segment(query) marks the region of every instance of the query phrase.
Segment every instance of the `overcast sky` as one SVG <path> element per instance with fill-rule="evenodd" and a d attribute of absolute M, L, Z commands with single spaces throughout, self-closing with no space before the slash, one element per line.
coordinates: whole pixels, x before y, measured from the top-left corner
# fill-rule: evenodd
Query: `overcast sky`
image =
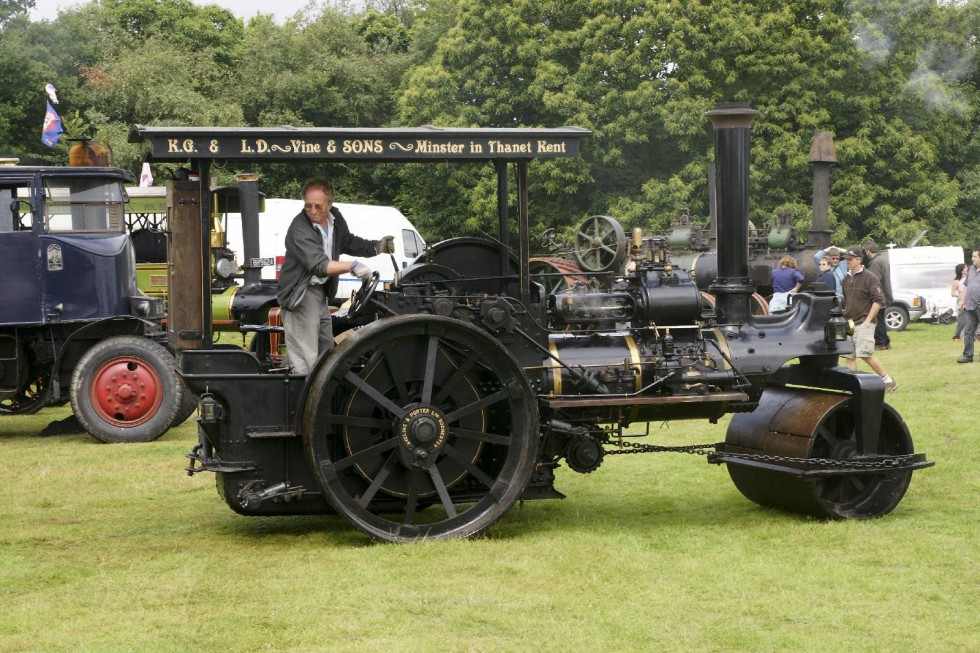
<path fill-rule="evenodd" d="M 196 4 L 204 6 L 214 4 L 224 7 L 232 11 L 238 17 L 248 19 L 257 13 L 272 14 L 278 23 L 282 23 L 285 19 L 293 16 L 296 12 L 301 10 L 308 4 L 309 0 L 191 0 Z M 52 20 L 57 17 L 58 10 L 88 4 L 88 0 L 35 0 L 35 8 L 30 14 L 31 20 Z"/>

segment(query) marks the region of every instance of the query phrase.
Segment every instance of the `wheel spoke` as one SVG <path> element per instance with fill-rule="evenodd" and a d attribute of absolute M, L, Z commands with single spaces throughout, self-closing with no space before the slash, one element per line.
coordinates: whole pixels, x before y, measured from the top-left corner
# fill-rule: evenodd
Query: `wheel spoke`
<path fill-rule="evenodd" d="M 468 415 L 499 402 L 507 398 L 507 391 L 502 389 L 497 392 L 482 399 L 445 416 L 447 424 L 451 424 Z"/>
<path fill-rule="evenodd" d="M 403 404 L 407 404 L 409 400 L 407 388 L 404 379 L 402 368 L 398 365 L 393 343 L 388 342 L 384 346 L 384 360 L 394 383 L 400 399 Z"/>
<path fill-rule="evenodd" d="M 837 439 L 834 433 L 830 430 L 825 422 L 820 424 L 820 425 L 816 431 L 815 435 L 825 442 L 829 446 L 831 447 L 837 443 Z"/>
<path fill-rule="evenodd" d="M 448 491 L 442 478 L 437 466 L 433 465 L 428 470 L 431 478 L 446 512 L 448 517 L 453 518 L 457 516 L 455 508 L 448 493 Z"/>
<path fill-rule="evenodd" d="M 325 417 L 324 423 L 336 425 L 377 430 L 381 430 L 390 429 L 392 424 L 390 420 L 375 418 L 342 415 L 330 414 Z"/>
<path fill-rule="evenodd" d="M 414 523 L 417 507 L 419 486 L 422 481 L 422 477 L 421 473 L 415 470 L 411 470 L 409 481 L 409 490 L 406 502 L 404 517 L 404 524 L 410 525 Z"/>
<path fill-rule="evenodd" d="M 398 443 L 397 438 L 389 438 L 382 442 L 352 454 L 345 458 L 340 459 L 331 465 L 335 471 L 340 471 L 352 466 L 361 460 L 390 450 L 396 447 Z"/>
<path fill-rule="evenodd" d="M 436 357 L 439 346 L 439 339 L 435 336 L 430 336 L 428 343 L 425 366 L 421 402 L 425 404 L 431 403 L 432 388 L 436 364 Z"/>
<path fill-rule="evenodd" d="M 466 457 L 451 446 L 447 445 L 443 450 L 447 456 L 465 468 L 469 473 L 483 484 L 483 485 L 491 490 L 494 484 L 494 479 L 474 464 Z"/>
<path fill-rule="evenodd" d="M 343 376 L 345 380 L 365 393 L 379 405 L 383 407 L 397 417 L 402 419 L 406 414 L 406 410 L 395 404 L 377 389 L 361 378 L 352 372 L 348 372 Z"/>
<path fill-rule="evenodd" d="M 858 494 L 862 493 L 866 489 L 867 485 L 864 478 L 859 475 L 849 475 L 847 478 L 847 482 L 856 490 Z"/>
<path fill-rule="evenodd" d="M 389 475 L 396 462 L 397 454 L 391 453 L 382 467 L 377 473 L 371 484 L 365 491 L 358 503 L 362 508 L 367 508 L 382 485 Z"/>
<path fill-rule="evenodd" d="M 512 438 L 508 436 L 454 427 L 448 429 L 448 434 L 461 439 L 470 440 L 474 440 L 494 444 L 508 446 L 512 445 Z"/>
<path fill-rule="evenodd" d="M 479 360 L 479 356 L 472 352 L 467 359 L 459 366 L 448 380 L 442 384 L 441 390 L 431 402 L 436 405 L 441 405 L 448 395 L 469 373 Z"/>

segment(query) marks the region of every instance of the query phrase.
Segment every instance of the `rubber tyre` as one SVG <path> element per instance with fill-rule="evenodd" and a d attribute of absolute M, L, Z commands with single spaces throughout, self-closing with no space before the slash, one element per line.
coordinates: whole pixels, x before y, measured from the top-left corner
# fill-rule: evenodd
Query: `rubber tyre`
<path fill-rule="evenodd" d="M 198 403 L 198 397 L 184 387 L 183 392 L 183 398 L 176 415 L 171 425 L 171 428 L 183 424 L 196 410 Z M 178 382 L 178 385 L 183 385 Z"/>
<path fill-rule="evenodd" d="M 73 374 L 70 389 L 70 399 L 73 411 L 87 432 L 104 443 L 152 442 L 173 426 L 184 402 L 184 387 L 175 376 L 175 359 L 163 346 L 146 338 L 135 336 L 116 336 L 100 342 L 87 351 L 78 363 Z M 137 397 L 133 396 L 134 386 L 141 386 L 147 394 Z M 121 397 L 119 404 L 128 404 L 119 409 L 113 404 L 113 397 Z"/>
<path fill-rule="evenodd" d="M 909 323 L 909 316 L 907 311 L 903 307 L 893 305 L 885 309 L 884 316 L 885 324 L 888 331 L 902 331 L 906 329 Z"/>

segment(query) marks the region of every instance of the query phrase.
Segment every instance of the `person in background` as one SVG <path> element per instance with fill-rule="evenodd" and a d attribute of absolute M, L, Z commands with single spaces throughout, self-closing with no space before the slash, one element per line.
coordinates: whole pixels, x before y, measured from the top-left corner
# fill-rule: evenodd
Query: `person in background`
<path fill-rule="evenodd" d="M 773 290 L 773 295 L 769 305 L 772 312 L 784 311 L 788 308 L 790 294 L 798 292 L 802 286 L 804 278 L 797 268 L 796 260 L 792 256 L 786 255 L 779 260 L 777 267 L 773 269 L 771 274 Z"/>
<path fill-rule="evenodd" d="M 961 263 L 955 266 L 954 279 L 951 286 L 951 296 L 957 299 L 957 304 L 961 291 L 964 291 L 967 270 L 966 265 Z M 966 315 L 963 311 L 959 311 L 957 316 L 955 329 L 952 337 L 953 341 L 959 341 L 964 325 Z"/>
<path fill-rule="evenodd" d="M 856 246 L 842 252 L 849 272 L 843 283 L 845 302 L 844 317 L 855 324 L 852 339 L 853 351 L 844 358 L 849 369 L 856 370 L 858 357 L 865 362 L 883 379 L 886 393 L 894 392 L 898 387 L 897 383 L 890 377 L 882 364 L 875 356 L 874 333 L 876 317 L 883 307 L 884 297 L 880 281 L 875 274 L 863 267 L 863 255 L 860 247 Z"/>
<path fill-rule="evenodd" d="M 963 355 L 958 359 L 957 363 L 972 363 L 975 344 L 977 339 L 975 334 L 980 320 L 980 248 L 975 248 L 972 253 L 972 265 L 967 267 L 967 276 L 964 282 L 964 287 L 961 291 L 958 302 L 958 307 L 960 311 L 967 313 L 962 332 L 962 336 L 964 343 Z"/>
<path fill-rule="evenodd" d="M 394 252 L 394 236 L 386 236 L 379 241 L 367 240 L 352 234 L 339 210 L 333 206 L 335 192 L 331 183 L 321 179 L 311 179 L 303 186 L 304 209 L 292 220 L 285 237 L 285 256 L 278 284 L 277 297 L 281 308 L 288 358 L 294 374 L 308 375 L 317 359 L 334 348 L 331 316 L 328 304 L 338 289 L 340 275 L 348 272 L 364 280 L 371 278 L 372 270 L 362 261 L 339 261 L 340 254 L 365 257 Z"/>
<path fill-rule="evenodd" d="M 877 244 L 873 241 L 868 241 L 864 246 L 864 251 L 868 259 L 867 269 L 875 274 L 880 279 L 885 302 L 882 311 L 886 310 L 893 302 L 893 297 L 890 279 L 890 265 L 887 252 L 880 252 Z M 884 319 L 884 312 L 876 322 L 875 341 L 875 350 L 891 350 L 891 342 Z"/>
<path fill-rule="evenodd" d="M 831 246 L 820 250 L 814 254 L 814 263 L 819 265 L 820 259 L 825 256 L 829 258 L 830 264 L 830 269 L 834 277 L 835 285 L 833 288 L 836 294 L 843 299 L 842 286 L 844 278 L 847 276 L 847 266 L 840 256 L 841 250 L 835 246 Z"/>
<path fill-rule="evenodd" d="M 831 262 L 828 256 L 821 257 L 818 265 L 819 273 L 816 283 L 823 283 L 828 290 L 835 290 L 837 281 L 833 271 L 831 268 Z"/>

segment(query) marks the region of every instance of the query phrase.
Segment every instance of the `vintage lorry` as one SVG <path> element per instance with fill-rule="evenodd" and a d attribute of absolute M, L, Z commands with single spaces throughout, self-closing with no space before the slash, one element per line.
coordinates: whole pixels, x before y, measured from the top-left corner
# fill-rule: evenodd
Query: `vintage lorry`
<path fill-rule="evenodd" d="M 333 316 L 339 345 L 305 376 L 249 352 L 214 347 L 210 326 L 207 265 L 207 189 L 201 183 L 173 182 L 167 190 L 174 210 L 173 239 L 182 254 L 199 263 L 172 268 L 171 298 L 178 296 L 167 331 L 179 354 L 178 374 L 199 397 L 199 442 L 189 454 L 188 473 L 214 472 L 220 497 L 243 516 L 337 512 L 372 537 L 395 542 L 472 536 L 489 528 L 518 501 L 561 497 L 554 472 L 562 464 L 581 474 L 595 471 L 610 454 L 680 450 L 704 453 L 710 463 L 725 464 L 738 490 L 758 504 L 829 519 L 872 518 L 891 512 L 906 494 L 913 471 L 933 464 L 914 450 L 908 426 L 884 398 L 884 385 L 877 375 L 852 373 L 837 363 L 849 349 L 846 323 L 833 292 L 802 293 L 789 313 L 753 316 L 747 263 L 749 135 L 755 111 L 736 103 L 711 110 L 719 175 L 718 273 L 711 289 L 717 304 L 708 307 L 687 270 L 671 265 L 666 240 L 634 231 L 628 243 L 633 270 L 625 275 L 589 275 L 590 281 L 550 294 L 530 278 L 528 166 L 533 160 L 576 156 L 590 132 L 577 128 L 390 128 L 386 129 L 133 127 L 129 136 L 151 160 L 186 162 L 205 179 L 211 165 L 227 161 L 332 162 L 419 162 L 493 165 L 498 182 L 498 239 L 455 238 L 432 245 L 391 284 L 364 283 L 348 309 Z M 700 419 L 714 422 L 732 413 L 724 443 L 664 448 L 626 427 L 653 421 Z M 243 197 L 259 191 L 240 183 Z"/>
<path fill-rule="evenodd" d="M 126 171 L 105 167 L 47 167 L 0 165 L 0 276 L 3 286 L 3 300 L 0 304 L 0 414 L 31 414 L 46 406 L 70 402 L 74 413 L 86 431 L 103 442 L 151 441 L 190 415 L 196 404 L 174 374 L 175 359 L 160 324 L 165 315 L 165 302 L 138 292 L 133 247 L 124 225 L 125 183 L 131 179 Z"/>

